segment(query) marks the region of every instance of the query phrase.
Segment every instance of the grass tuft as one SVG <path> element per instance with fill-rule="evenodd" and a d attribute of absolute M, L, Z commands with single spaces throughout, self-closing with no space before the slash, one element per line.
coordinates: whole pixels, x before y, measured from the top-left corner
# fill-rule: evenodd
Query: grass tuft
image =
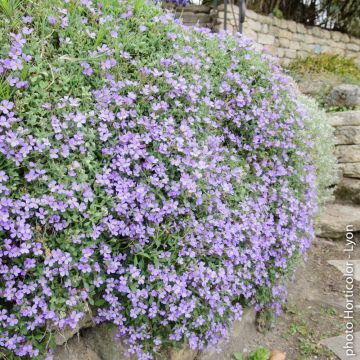
<path fill-rule="evenodd" d="M 360 82 L 360 66 L 356 63 L 354 58 L 337 55 L 334 55 L 326 53 L 317 54 L 311 55 L 304 59 L 297 59 L 290 63 L 287 67 L 290 72 L 296 76 L 304 74 L 331 74 L 340 77 L 345 81 L 356 82 Z"/>
<path fill-rule="evenodd" d="M 0 12 L 2 13 L 10 19 L 12 19 L 15 15 L 15 13 L 19 6 L 21 5 L 22 1 L 23 0 L 0 0 Z"/>

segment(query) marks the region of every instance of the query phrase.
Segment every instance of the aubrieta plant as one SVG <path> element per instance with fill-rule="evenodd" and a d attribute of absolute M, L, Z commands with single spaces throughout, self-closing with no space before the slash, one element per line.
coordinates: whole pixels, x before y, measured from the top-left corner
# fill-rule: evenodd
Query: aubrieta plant
<path fill-rule="evenodd" d="M 316 209 L 315 175 L 311 155 L 311 139 L 303 125 L 305 113 L 290 82 L 270 60 L 254 51 L 250 42 L 238 35 L 212 34 L 204 29 L 189 29 L 155 5 L 124 1 L 63 0 L 20 2 L 2 0 L 0 21 L 0 351 L 10 358 L 51 358 L 55 329 L 75 328 L 81 319 L 90 315 L 96 323 L 108 322 L 117 325 L 119 338 L 138 359 L 152 359 L 164 349 L 187 343 L 191 348 L 203 350 L 225 338 L 232 321 L 240 319 L 245 306 L 271 307 L 277 312 L 285 296 L 284 279 L 297 258 L 306 251 L 313 236 L 313 219 Z"/>

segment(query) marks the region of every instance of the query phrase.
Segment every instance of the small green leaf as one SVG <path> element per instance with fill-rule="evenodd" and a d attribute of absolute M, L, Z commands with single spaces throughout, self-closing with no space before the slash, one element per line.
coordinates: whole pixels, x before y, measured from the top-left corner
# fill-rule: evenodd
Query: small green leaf
<path fill-rule="evenodd" d="M 103 299 L 99 299 L 94 302 L 95 306 L 102 307 L 104 304 L 105 306 L 106 301 Z"/>
<path fill-rule="evenodd" d="M 232 354 L 233 358 L 236 360 L 244 360 L 244 359 L 241 353 L 240 352 L 236 352 Z"/>

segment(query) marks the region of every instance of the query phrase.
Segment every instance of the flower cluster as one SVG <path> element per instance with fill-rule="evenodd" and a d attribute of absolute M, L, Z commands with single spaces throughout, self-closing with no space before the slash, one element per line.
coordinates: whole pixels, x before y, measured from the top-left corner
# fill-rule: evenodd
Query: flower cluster
<path fill-rule="evenodd" d="M 1 21 L 2 31 L 0 61 L 0 80 L 6 89 L 0 105 L 0 348 L 21 357 L 40 358 L 52 343 L 51 331 L 55 328 L 75 327 L 88 311 L 96 323 L 111 322 L 119 328 L 118 336 L 127 346 L 129 352 L 144 360 L 176 341 L 189 343 L 190 347 L 201 349 L 218 344 L 233 320 L 240 319 L 244 306 L 271 306 L 277 311 L 284 294 L 283 283 L 290 263 L 307 249 L 312 238 L 315 201 L 314 171 L 308 149 L 311 145 L 304 131 L 304 114 L 295 100 L 297 94 L 276 65 L 253 50 L 251 43 L 239 35 L 211 34 L 205 29 L 189 29 L 155 6 L 116 0 L 106 2 L 57 0 L 50 2 L 35 1 L 16 10 L 19 21 Z"/>
<path fill-rule="evenodd" d="M 176 7 L 180 5 L 181 3 L 181 6 L 185 7 L 187 3 L 187 0 L 181 0 L 181 2 L 178 0 L 172 0 L 172 4 Z M 170 0 L 166 0 L 166 3 L 169 4 L 170 2 Z"/>

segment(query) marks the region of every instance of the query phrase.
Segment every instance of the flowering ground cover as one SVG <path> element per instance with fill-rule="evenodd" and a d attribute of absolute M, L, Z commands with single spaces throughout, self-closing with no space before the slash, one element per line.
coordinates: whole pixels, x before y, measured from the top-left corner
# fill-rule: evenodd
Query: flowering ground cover
<path fill-rule="evenodd" d="M 96 322 L 110 322 L 118 326 L 120 338 L 139 359 L 150 359 L 163 348 L 187 343 L 193 348 L 206 349 L 225 337 L 232 321 L 240 318 L 245 306 L 269 307 L 277 312 L 286 294 L 284 283 L 297 258 L 305 253 L 313 236 L 313 221 L 317 201 L 316 182 L 323 190 L 327 185 L 332 163 L 326 155 L 331 147 L 330 131 L 323 122 L 319 135 L 290 81 L 271 60 L 252 50 L 250 42 L 239 35 L 211 34 L 205 29 L 188 29 L 156 6 L 135 2 L 107 0 L 100 3 L 89 1 L 55 0 L 18 3 L 4 0 L 0 18 L 0 350 L 10 358 L 28 357 L 36 359 L 51 353 L 53 328 L 74 327 L 90 311 Z M 311 143 L 318 136 L 322 136 L 321 146 Z M 319 165 L 313 160 L 322 156 L 328 158 Z"/>

